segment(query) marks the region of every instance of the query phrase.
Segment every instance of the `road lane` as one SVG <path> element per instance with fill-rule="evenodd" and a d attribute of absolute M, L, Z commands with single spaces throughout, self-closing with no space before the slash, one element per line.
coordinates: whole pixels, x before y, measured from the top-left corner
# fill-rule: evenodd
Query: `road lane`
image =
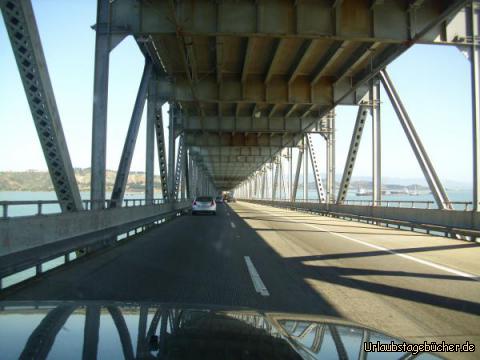
<path fill-rule="evenodd" d="M 425 339 L 459 341 L 467 337 L 480 345 L 480 282 L 433 267 L 371 246 L 383 247 L 404 254 L 473 275 L 480 273 L 478 264 L 474 265 L 471 259 L 480 257 L 480 247 L 473 244 L 408 232 L 382 228 L 370 225 L 247 203 L 238 203 L 232 207 L 279 255 L 297 275 L 302 278 L 336 309 L 343 317 L 412 339 Z M 341 238 L 339 233 L 361 241 L 356 242 Z M 459 256 L 452 259 L 449 252 Z"/>
<path fill-rule="evenodd" d="M 460 273 L 479 275 L 480 247 L 465 242 L 384 228 L 309 214 L 240 202 L 218 206 L 217 216 L 201 215 L 180 217 L 111 250 L 94 255 L 47 274 L 9 295 L 7 299 L 80 299 L 169 302 L 214 305 L 243 306 L 276 311 L 299 312 L 338 316 L 414 341 L 425 340 L 462 342 L 467 339 L 480 346 L 480 283 Z M 269 296 L 264 296 L 256 289 L 245 261 L 246 256 L 250 259 Z M 455 271 L 449 272 L 439 267 L 431 267 L 428 263 L 441 265 Z"/>

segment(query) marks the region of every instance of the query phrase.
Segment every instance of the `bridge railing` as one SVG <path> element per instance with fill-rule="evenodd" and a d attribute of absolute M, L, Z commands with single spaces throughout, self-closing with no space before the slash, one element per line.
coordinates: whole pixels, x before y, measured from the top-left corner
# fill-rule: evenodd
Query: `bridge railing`
<path fill-rule="evenodd" d="M 378 225 L 391 226 L 406 230 L 425 232 L 428 234 L 439 235 L 460 239 L 473 240 L 480 240 L 480 213 L 473 211 L 465 211 L 465 204 L 472 204 L 468 202 L 451 202 L 456 203 L 463 204 L 463 210 L 449 210 L 434 208 L 425 208 L 389 206 L 372 206 L 366 203 L 360 204 L 333 204 L 319 203 L 318 200 L 312 201 L 306 201 L 298 200 L 294 202 L 283 200 L 275 200 L 245 199 L 239 198 L 238 200 L 264 205 L 322 214 L 322 215 L 370 223 Z"/>
<path fill-rule="evenodd" d="M 54 214 L 54 213 L 61 213 L 60 203 L 58 200 L 20 200 L 16 201 L 0 201 L 1 216 L 0 217 L 4 219 L 11 217 Z M 123 207 L 145 206 L 150 205 L 159 205 L 167 203 L 164 198 L 157 198 L 147 202 L 146 199 L 125 199 L 122 201 Z M 83 210 L 92 210 L 92 204 L 96 201 L 88 200 L 83 200 Z M 111 200 L 101 201 L 105 208 L 109 208 L 111 204 Z M 10 208 L 21 209 L 19 214 L 11 213 Z"/>
<path fill-rule="evenodd" d="M 343 204 L 348 205 L 374 206 L 381 207 L 403 208 L 426 209 L 439 209 L 434 201 L 401 200 L 384 200 L 380 201 L 364 200 L 344 200 Z M 473 202 L 469 201 L 450 201 L 444 204 L 449 205 L 455 210 L 462 211 L 471 211 L 473 208 Z M 298 198 L 297 202 L 309 203 L 314 204 L 319 203 L 318 199 L 304 199 Z M 252 199 L 250 200 L 271 201 L 271 199 Z M 278 199 L 278 201 L 290 201 L 287 199 Z"/>
<path fill-rule="evenodd" d="M 166 222 L 188 212 L 192 202 L 188 199 L 171 202 L 165 202 L 161 199 L 157 199 L 151 203 L 140 199 L 127 199 L 128 206 L 116 207 L 100 210 L 45 214 L 38 216 L 34 215 L 0 218 L 0 292 L 5 288 L 70 262 L 80 255 L 108 247 L 114 246 L 118 243 Z M 38 201 L 21 201 L 12 203 L 37 204 Z M 58 204 L 58 201 L 46 201 L 40 204 Z"/>

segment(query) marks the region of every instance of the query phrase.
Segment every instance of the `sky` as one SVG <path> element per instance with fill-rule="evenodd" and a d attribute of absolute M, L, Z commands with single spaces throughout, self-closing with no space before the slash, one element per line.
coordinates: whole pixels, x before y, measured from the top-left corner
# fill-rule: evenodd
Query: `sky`
<path fill-rule="evenodd" d="M 472 126 L 469 60 L 456 48 L 436 45 L 416 45 L 401 56 L 388 67 L 388 71 L 426 149 L 442 181 L 472 184 Z M 43 47 L 73 167 L 88 168 L 91 161 L 91 140 L 94 55 L 95 34 L 91 27 L 95 23 L 96 2 L 92 0 L 72 1 L 48 0 L 32 0 L 33 5 Z M 0 21 L 0 142 L 2 150 L 0 154 L 0 171 L 18 171 L 30 169 L 46 170 L 46 165 L 3 22 Z M 111 53 L 109 81 L 107 169 L 117 169 L 143 68 L 144 60 L 133 39 L 129 37 L 116 47 Z M 382 88 L 381 98 L 382 164 L 382 177 L 422 179 L 422 173 L 390 103 Z M 336 111 L 336 162 L 337 174 L 342 173 L 358 108 L 354 106 L 337 106 Z M 368 118 L 353 175 L 366 177 L 371 175 L 371 119 Z M 145 108 L 131 167 L 131 171 L 145 171 Z M 158 174 L 158 161 L 154 162 Z M 325 152 L 322 146 L 318 153 Z"/>

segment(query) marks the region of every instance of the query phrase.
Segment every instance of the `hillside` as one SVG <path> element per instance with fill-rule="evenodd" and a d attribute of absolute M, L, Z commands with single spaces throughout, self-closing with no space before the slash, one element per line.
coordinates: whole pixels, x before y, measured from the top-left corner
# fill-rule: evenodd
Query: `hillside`
<path fill-rule="evenodd" d="M 48 172 L 32 170 L 21 172 L 16 172 L 10 171 L 4 172 L 0 172 L 0 191 L 53 191 L 53 186 Z M 144 172 L 131 172 L 128 178 L 126 191 L 131 192 L 144 190 L 145 176 Z M 89 168 L 87 169 L 75 169 L 75 175 L 80 191 L 90 191 L 90 179 L 91 173 Z M 107 170 L 106 177 L 106 191 L 111 191 L 115 182 L 116 171 Z M 160 176 L 155 176 L 154 181 L 156 186 L 160 186 Z"/>

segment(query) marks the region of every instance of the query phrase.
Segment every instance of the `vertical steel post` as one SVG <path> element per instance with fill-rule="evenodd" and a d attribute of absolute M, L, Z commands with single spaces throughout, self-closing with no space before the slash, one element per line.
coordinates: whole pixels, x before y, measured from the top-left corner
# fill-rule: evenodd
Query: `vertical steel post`
<path fill-rule="evenodd" d="M 97 358 L 98 348 L 99 333 L 100 323 L 100 305 L 88 305 L 86 308 L 83 345 L 82 359 L 88 360 Z"/>
<path fill-rule="evenodd" d="M 145 65 L 133 110 L 132 115 L 124 145 L 116 177 L 114 186 L 112 191 L 110 207 L 121 207 L 127 182 L 128 176 L 136 142 L 145 102 L 146 98 L 147 90 L 150 79 L 153 66 L 150 60 L 146 59 Z"/>
<path fill-rule="evenodd" d="M 434 168 L 409 116 L 398 95 L 391 80 L 388 75 L 385 69 L 380 72 L 380 78 L 390 100 L 398 117 L 403 129 L 422 170 L 439 209 L 451 209 L 452 207 L 443 186 L 438 177 Z"/>
<path fill-rule="evenodd" d="M 471 1 L 471 34 L 473 41 L 470 51 L 471 73 L 472 120 L 473 152 L 473 211 L 478 212 L 480 211 L 480 85 L 479 81 L 480 75 L 480 48 L 478 44 L 479 39 L 480 21 L 480 4 L 476 1 Z"/>
<path fill-rule="evenodd" d="M 184 177 L 185 183 L 185 197 L 188 199 L 192 198 L 191 193 L 190 183 L 191 185 L 190 176 L 190 150 L 186 148 L 185 150 L 186 152 L 186 160 L 184 165 L 184 169 L 185 179 Z"/>
<path fill-rule="evenodd" d="M 289 149 L 289 158 L 288 156 L 289 162 L 289 184 L 288 182 L 289 188 L 288 199 L 291 201 L 293 197 L 293 149 L 291 146 Z"/>
<path fill-rule="evenodd" d="M 380 85 L 378 79 L 373 79 L 370 83 L 370 89 L 369 96 L 371 108 L 372 124 L 372 196 L 373 206 L 380 205 L 381 197 L 381 125 L 380 118 L 381 120 L 380 105 Z"/>
<path fill-rule="evenodd" d="M 326 143 L 327 163 L 327 203 L 335 203 L 335 113 L 333 109 L 328 116 L 328 130 Z"/>
<path fill-rule="evenodd" d="M 307 144 L 307 142 L 304 135 L 303 141 L 304 153 L 304 159 L 303 180 L 303 199 L 304 201 L 308 201 L 308 175 L 309 177 L 308 170 L 308 166 L 309 150 Z"/>
<path fill-rule="evenodd" d="M 169 105 L 170 106 L 169 113 L 169 140 L 168 138 L 169 143 L 168 152 L 169 150 L 168 157 L 168 169 L 167 174 L 168 178 L 169 200 L 173 201 L 174 197 L 175 199 L 174 193 L 175 183 L 174 185 L 175 175 L 175 124 L 177 113 L 176 115 L 177 109 L 176 104 L 170 102 Z"/>
<path fill-rule="evenodd" d="M 272 201 L 276 200 L 277 198 L 278 183 L 280 166 L 279 160 L 274 161 L 273 163 L 272 161 Z M 275 162 L 277 162 L 276 165 L 275 167 Z"/>
<path fill-rule="evenodd" d="M 104 207 L 105 203 L 106 150 L 107 142 L 107 115 L 108 93 L 109 60 L 110 46 L 110 0 L 98 0 L 97 7 L 96 40 L 95 44 L 94 69 L 93 113 L 92 126 L 92 143 L 91 166 L 91 193 L 92 209 L 100 209 Z"/>
<path fill-rule="evenodd" d="M 146 158 L 145 173 L 146 171 L 145 180 L 145 198 L 146 204 L 151 204 L 154 197 L 154 162 L 155 140 L 155 124 L 157 112 L 156 107 L 157 98 L 156 89 L 156 81 L 152 78 L 149 83 L 148 89 L 147 106 L 146 135 Z"/>

